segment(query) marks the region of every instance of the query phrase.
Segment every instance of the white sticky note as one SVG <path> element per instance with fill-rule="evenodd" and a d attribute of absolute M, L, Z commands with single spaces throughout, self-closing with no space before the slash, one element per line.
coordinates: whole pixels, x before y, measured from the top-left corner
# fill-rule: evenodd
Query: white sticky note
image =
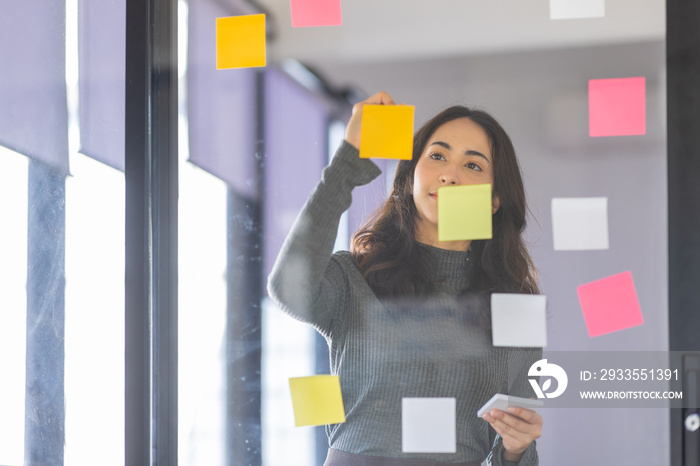
<path fill-rule="evenodd" d="M 519 294 L 515 293 L 492 293 L 491 299 L 492 333 L 493 346 L 524 347 L 545 347 L 547 343 L 546 322 L 546 296 L 542 295 Z"/>
<path fill-rule="evenodd" d="M 596 18 L 605 16 L 605 0 L 550 0 L 550 16 L 551 20 L 564 19 Z"/>
<path fill-rule="evenodd" d="M 402 451 L 408 453 L 456 453 L 456 398 L 402 398 Z"/>
<path fill-rule="evenodd" d="M 607 209 L 607 198 L 603 197 L 593 198 L 552 198 L 552 207 L 553 239 L 554 250 L 609 250 L 608 220 Z"/>

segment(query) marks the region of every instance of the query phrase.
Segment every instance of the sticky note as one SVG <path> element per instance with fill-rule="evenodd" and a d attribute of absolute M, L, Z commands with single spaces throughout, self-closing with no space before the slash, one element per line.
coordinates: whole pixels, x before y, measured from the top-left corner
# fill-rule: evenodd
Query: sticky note
<path fill-rule="evenodd" d="M 456 398 L 402 398 L 402 451 L 408 453 L 456 453 Z"/>
<path fill-rule="evenodd" d="M 570 250 L 604 250 L 609 249 L 608 216 L 607 211 L 607 197 L 592 197 L 590 198 L 553 198 L 551 202 L 554 250 L 563 251 Z"/>
<path fill-rule="evenodd" d="M 362 111 L 360 151 L 360 158 L 384 158 L 409 160 L 412 158 L 414 118 L 414 106 L 404 105 L 365 105 Z"/>
<path fill-rule="evenodd" d="M 342 24 L 341 4 L 340 0 L 290 0 L 292 27 L 336 26 Z"/>
<path fill-rule="evenodd" d="M 645 77 L 632 77 L 634 78 L 598 79 L 589 81 L 589 133 L 591 137 L 642 135 L 646 133 L 646 112 Z"/>
<path fill-rule="evenodd" d="M 513 293 L 492 293 L 491 298 L 492 336 L 493 346 L 524 347 L 545 347 L 547 343 L 546 324 L 546 296 L 542 295 L 519 294 Z"/>
<path fill-rule="evenodd" d="M 577 288 L 577 292 L 590 338 L 643 324 L 643 319 L 631 273 L 628 271 L 582 285 Z"/>
<path fill-rule="evenodd" d="M 296 426 L 314 426 L 341 423 L 345 422 L 345 413 L 342 398 L 339 377 L 331 375 L 315 375 L 317 376 L 290 378 L 289 380 Z"/>
<path fill-rule="evenodd" d="M 448 186 L 438 188 L 438 241 L 448 241 L 490 239 L 492 235 L 492 200 L 490 184 L 480 184 L 478 185 L 470 185 Z"/>
<path fill-rule="evenodd" d="M 605 0 L 550 0 L 550 18 L 554 20 L 561 19 L 577 19 L 603 17 L 605 14 Z"/>
<path fill-rule="evenodd" d="M 258 67 L 266 66 L 266 47 L 265 18 L 264 14 L 237 16 L 216 18 L 216 66 L 219 70 L 224 69 Z"/>

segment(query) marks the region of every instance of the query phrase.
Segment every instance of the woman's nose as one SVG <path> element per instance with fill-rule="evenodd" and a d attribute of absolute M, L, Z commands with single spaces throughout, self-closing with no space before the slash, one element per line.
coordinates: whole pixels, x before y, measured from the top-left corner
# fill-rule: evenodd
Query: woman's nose
<path fill-rule="evenodd" d="M 459 185 L 460 183 L 459 177 L 453 172 L 451 170 L 440 175 L 440 180 L 441 184 L 450 185 Z"/>

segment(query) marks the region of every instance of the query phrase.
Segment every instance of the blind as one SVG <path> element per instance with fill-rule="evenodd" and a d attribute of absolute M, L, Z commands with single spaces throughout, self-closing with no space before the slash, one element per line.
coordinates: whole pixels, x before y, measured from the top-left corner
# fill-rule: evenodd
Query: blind
<path fill-rule="evenodd" d="M 264 124 L 266 157 L 264 167 L 265 200 L 263 217 L 265 227 L 264 272 L 267 276 L 296 217 L 311 192 L 320 179 L 322 170 L 326 165 L 328 150 L 328 127 L 332 106 L 322 98 L 317 97 L 277 69 L 268 69 L 265 75 L 265 91 Z"/>
<path fill-rule="evenodd" d="M 80 152 L 119 170 L 124 171 L 125 132 L 126 0 L 79 0 L 79 17 L 78 31 L 79 37 L 79 98 Z"/>
<path fill-rule="evenodd" d="M 225 6 L 213 0 L 189 0 L 189 33 L 187 99 L 189 133 L 189 161 L 224 181 L 239 194 L 252 199 L 258 199 L 255 158 L 257 127 L 256 91 L 257 69 L 216 70 L 216 50 L 215 21 L 217 17 L 243 14 L 234 6 Z"/>
<path fill-rule="evenodd" d="M 0 144 L 53 167 L 63 174 L 68 174 L 68 124 L 65 55 L 65 14 L 66 6 L 64 1 L 23 0 L 16 2 L 5 2 L 0 19 L 0 63 L 2 67 L 0 74 Z"/>

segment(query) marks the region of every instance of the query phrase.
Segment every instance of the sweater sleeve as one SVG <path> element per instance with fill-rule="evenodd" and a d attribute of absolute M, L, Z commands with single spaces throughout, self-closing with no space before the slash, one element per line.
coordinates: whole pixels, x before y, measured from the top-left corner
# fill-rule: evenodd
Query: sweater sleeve
<path fill-rule="evenodd" d="M 518 462 L 513 462 L 505 460 L 502 455 L 505 450 L 503 446 L 502 438 L 497 434 L 495 442 L 486 462 L 490 466 L 539 466 L 539 460 L 536 448 L 536 441 L 533 441 L 524 452 L 522 456 Z"/>
<path fill-rule="evenodd" d="M 299 214 L 284 243 L 269 276 L 267 286 L 269 295 L 286 312 L 298 320 L 312 324 L 324 335 L 328 335 L 338 314 L 345 304 L 348 290 L 346 277 L 339 260 L 332 255 L 341 214 L 351 206 L 353 188 L 369 183 L 381 173 L 378 167 L 368 159 L 360 159 L 358 150 L 344 140 L 330 164 L 323 170 L 322 177 Z"/>
<path fill-rule="evenodd" d="M 542 348 L 513 348 L 508 355 L 508 394 L 525 398 L 536 398 L 536 395 L 528 380 L 528 373 L 529 369 L 534 363 L 542 358 Z M 527 448 L 518 462 L 513 462 L 502 459 L 504 450 L 502 438 L 497 433 L 486 463 L 491 466 L 539 466 L 539 459 L 536 447 L 536 441 L 533 441 Z"/>

